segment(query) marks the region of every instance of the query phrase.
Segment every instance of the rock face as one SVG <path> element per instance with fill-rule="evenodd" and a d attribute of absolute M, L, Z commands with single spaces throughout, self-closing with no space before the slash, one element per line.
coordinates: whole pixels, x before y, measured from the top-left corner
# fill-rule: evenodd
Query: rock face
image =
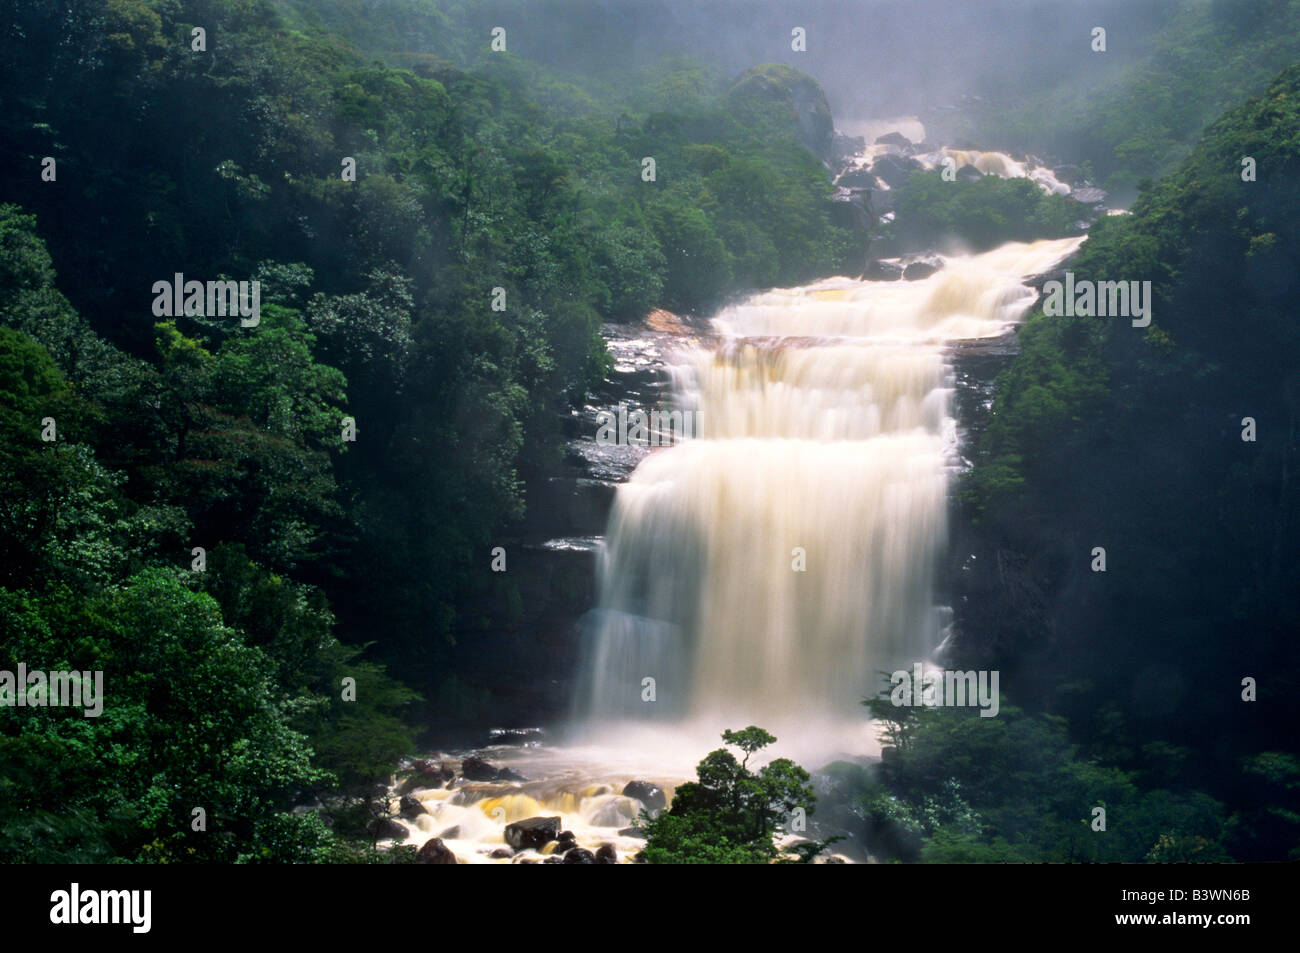
<path fill-rule="evenodd" d="M 504 836 L 507 844 L 516 851 L 530 848 L 536 850 L 559 837 L 561 817 L 556 816 L 546 817 L 538 816 L 509 824 L 505 827 Z"/>
<path fill-rule="evenodd" d="M 416 856 L 416 862 L 423 864 L 458 864 L 457 859 L 450 849 L 438 838 L 433 838 L 425 843 L 419 850 Z"/>
<path fill-rule="evenodd" d="M 665 792 L 659 787 L 649 782 L 638 780 L 632 780 L 627 783 L 621 793 L 623 796 L 633 798 L 639 801 L 650 811 L 657 811 L 667 806 L 667 800 Z"/>

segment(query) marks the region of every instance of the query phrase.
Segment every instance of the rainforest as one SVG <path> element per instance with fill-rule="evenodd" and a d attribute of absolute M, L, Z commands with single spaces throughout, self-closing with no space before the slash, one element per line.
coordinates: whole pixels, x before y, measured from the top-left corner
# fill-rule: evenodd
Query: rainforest
<path fill-rule="evenodd" d="M 785 2 L 771 0 L 0 0 L 0 860 L 12 864 L 1258 864 L 1300 860 L 1300 492 L 1300 0 Z"/>

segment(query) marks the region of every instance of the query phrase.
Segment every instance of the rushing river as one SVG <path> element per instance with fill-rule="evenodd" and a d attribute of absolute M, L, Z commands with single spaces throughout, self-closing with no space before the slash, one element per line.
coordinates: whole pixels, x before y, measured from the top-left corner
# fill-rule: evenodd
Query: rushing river
<path fill-rule="evenodd" d="M 924 280 L 878 282 L 837 277 L 804 287 L 768 291 L 718 312 L 708 334 L 684 338 L 672 360 L 674 407 L 699 413 L 694 438 L 649 453 L 617 493 L 599 566 L 599 606 L 585 619 L 584 658 L 571 736 L 541 745 L 494 749 L 481 754 L 530 780 L 467 783 L 413 792 L 427 813 L 404 822 L 413 845 L 438 835 L 462 862 L 517 862 L 542 859 L 535 850 L 497 858 L 505 824 L 537 815 L 557 815 L 584 848 L 610 842 L 623 860 L 643 843 L 627 830 L 641 804 L 621 793 L 628 779 L 648 780 L 670 792 L 727 729 L 757 724 L 779 737 L 770 754 L 793 757 L 811 770 L 837 757 L 863 758 L 880 750 L 859 702 L 880 687 L 879 673 L 927 659 L 942 639 L 943 609 L 935 604 L 934 575 L 945 541 L 949 480 L 958 463 L 949 348 L 954 342 L 1002 336 L 1036 297 L 1024 279 L 1048 271 L 1077 248 L 1081 238 L 1004 245 L 984 254 L 947 258 L 942 269 Z"/>

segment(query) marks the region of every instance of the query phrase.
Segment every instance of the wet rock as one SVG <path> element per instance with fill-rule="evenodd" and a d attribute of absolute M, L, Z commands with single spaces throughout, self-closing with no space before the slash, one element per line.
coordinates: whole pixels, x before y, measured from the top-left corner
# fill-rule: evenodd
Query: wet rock
<path fill-rule="evenodd" d="M 516 851 L 528 848 L 537 849 L 558 838 L 561 820 L 559 816 L 544 817 L 539 816 L 508 824 L 504 830 L 504 836 L 507 844 Z"/>
<path fill-rule="evenodd" d="M 596 850 L 594 857 L 597 864 L 617 864 L 617 852 L 614 846 L 609 843 L 602 843 Z"/>
<path fill-rule="evenodd" d="M 621 829 L 617 832 L 619 836 L 646 839 L 645 833 L 640 829 L 636 827 L 627 827 Z"/>
<path fill-rule="evenodd" d="M 882 180 L 892 188 L 897 188 L 906 182 L 911 175 L 922 167 L 918 161 L 910 157 L 894 155 L 884 155 L 877 158 L 873 164 L 871 170 L 873 174 Z"/>
<path fill-rule="evenodd" d="M 456 772 L 454 765 L 429 759 L 421 759 L 413 762 L 411 775 L 402 781 L 398 788 L 398 794 L 405 795 L 415 790 L 442 787 L 455 778 Z"/>
<path fill-rule="evenodd" d="M 866 146 L 865 139 L 860 136 L 852 136 L 836 131 L 833 135 L 831 149 L 831 155 L 834 160 L 842 161 L 862 153 Z"/>
<path fill-rule="evenodd" d="M 1077 201 L 1084 204 L 1094 204 L 1103 202 L 1108 194 L 1104 189 L 1091 188 L 1080 188 L 1074 190 L 1071 197 Z"/>
<path fill-rule="evenodd" d="M 565 864 L 593 864 L 597 863 L 595 856 L 591 851 L 579 847 L 575 847 L 564 854 L 562 862 Z"/>
<path fill-rule="evenodd" d="M 667 798 L 665 792 L 658 786 L 646 781 L 638 780 L 632 780 L 627 783 L 621 792 L 623 796 L 633 798 L 641 802 L 648 810 L 653 811 L 667 807 Z"/>
<path fill-rule="evenodd" d="M 423 814 L 429 813 L 426 807 L 416 798 L 413 795 L 408 794 L 401 796 L 399 812 L 402 817 L 409 819 L 413 819 Z"/>
<path fill-rule="evenodd" d="M 837 187 L 832 197 L 832 221 L 837 227 L 863 231 L 868 230 L 871 215 L 868 201 L 867 190 Z"/>
<path fill-rule="evenodd" d="M 461 834 L 459 825 L 453 825 L 440 832 L 439 837 L 454 840 L 460 838 Z"/>
<path fill-rule="evenodd" d="M 489 743 L 495 745 L 524 745 L 540 742 L 544 733 L 541 728 L 497 728 L 489 730 Z"/>
<path fill-rule="evenodd" d="M 511 858 L 515 855 L 515 851 L 508 847 L 502 847 L 493 849 L 488 856 L 493 859 L 506 859 Z"/>
<path fill-rule="evenodd" d="M 877 281 L 894 281 L 903 278 L 904 268 L 896 263 L 878 260 L 872 260 L 868 264 L 863 276 L 866 280 Z"/>
<path fill-rule="evenodd" d="M 391 818 L 378 818 L 371 821 L 367 826 L 368 831 L 378 840 L 391 839 L 401 841 L 406 839 L 409 835 L 407 828 L 397 821 Z"/>
<path fill-rule="evenodd" d="M 461 774 L 465 779 L 473 781 L 496 781 L 499 769 L 478 756 L 471 756 L 464 759 L 461 764 Z"/>
<path fill-rule="evenodd" d="M 457 864 L 458 862 L 454 854 L 440 839 L 435 837 L 423 844 L 416 856 L 416 863 L 427 864 Z"/>
<path fill-rule="evenodd" d="M 849 188 L 872 188 L 876 187 L 875 177 L 867 167 L 856 167 L 846 171 L 835 180 L 835 186 Z"/>
<path fill-rule="evenodd" d="M 911 262 L 903 269 L 903 279 L 910 281 L 921 280 L 931 276 L 943 267 L 943 260 L 935 257 Z"/>
<path fill-rule="evenodd" d="M 561 831 L 556 838 L 556 843 L 555 854 L 561 854 L 574 848 L 577 846 L 576 838 L 572 832 L 568 831 Z"/>
<path fill-rule="evenodd" d="M 875 144 L 880 145 L 894 145 L 905 149 L 913 147 L 913 143 L 900 133 L 896 131 L 892 131 L 875 139 Z"/>
<path fill-rule="evenodd" d="M 471 756 L 464 759 L 461 764 L 461 774 L 466 780 L 483 782 L 502 781 L 527 781 L 525 777 L 509 768 L 498 767 L 477 756 Z"/>

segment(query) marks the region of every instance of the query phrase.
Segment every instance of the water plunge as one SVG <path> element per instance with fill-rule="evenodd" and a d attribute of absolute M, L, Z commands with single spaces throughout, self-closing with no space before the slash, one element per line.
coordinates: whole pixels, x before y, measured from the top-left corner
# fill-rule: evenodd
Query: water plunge
<path fill-rule="evenodd" d="M 632 730 L 643 740 L 649 728 L 669 746 L 715 745 L 722 728 L 758 724 L 780 737 L 782 752 L 813 758 L 872 748 L 859 701 L 879 688 L 876 671 L 902 668 L 929 655 L 939 641 L 940 614 L 933 600 L 934 571 L 945 540 L 948 485 L 957 447 L 946 346 L 954 341 L 1000 336 L 1035 298 L 1022 279 L 1048 270 L 1079 246 L 1079 238 L 1006 245 L 984 254 L 947 259 L 947 267 L 921 282 L 871 282 L 834 278 L 801 288 L 769 291 L 723 310 L 711 321 L 715 339 L 686 346 L 676 360 L 674 390 L 677 407 L 700 411 L 701 431 L 694 440 L 649 454 L 618 492 L 601 556 L 599 608 L 585 619 L 584 660 L 574 712 L 586 738 L 610 741 Z"/>

